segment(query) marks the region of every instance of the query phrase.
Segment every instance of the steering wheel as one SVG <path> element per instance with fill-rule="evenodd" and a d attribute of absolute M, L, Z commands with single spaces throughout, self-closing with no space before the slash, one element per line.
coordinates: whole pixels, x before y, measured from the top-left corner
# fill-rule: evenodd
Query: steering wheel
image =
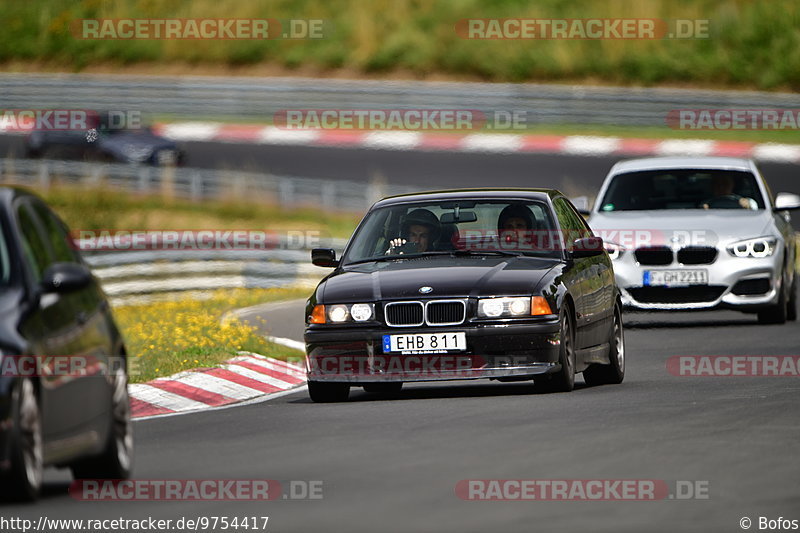
<path fill-rule="evenodd" d="M 735 194 L 727 194 L 710 199 L 704 202 L 709 208 L 722 209 L 729 209 L 742 208 L 740 201 L 742 197 Z"/>

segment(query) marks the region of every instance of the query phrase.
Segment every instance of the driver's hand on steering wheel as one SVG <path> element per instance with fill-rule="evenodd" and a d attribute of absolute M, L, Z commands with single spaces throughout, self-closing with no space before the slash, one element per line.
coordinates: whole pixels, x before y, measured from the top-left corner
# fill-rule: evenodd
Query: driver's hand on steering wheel
<path fill-rule="evenodd" d="M 389 249 L 385 253 L 385 255 L 403 254 L 403 251 L 395 252 L 395 249 L 400 247 L 406 244 L 408 240 L 401 238 L 396 238 L 392 240 L 391 239 Z"/>

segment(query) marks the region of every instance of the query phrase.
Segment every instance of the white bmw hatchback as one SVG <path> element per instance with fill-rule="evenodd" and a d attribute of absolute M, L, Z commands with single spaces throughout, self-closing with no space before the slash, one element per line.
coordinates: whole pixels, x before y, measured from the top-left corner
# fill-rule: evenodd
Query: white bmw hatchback
<path fill-rule="evenodd" d="M 780 323 L 797 318 L 795 261 L 797 245 L 789 211 L 800 208 L 800 196 L 783 192 L 774 198 L 753 160 L 721 157 L 657 157 L 618 162 L 608 173 L 589 218 L 591 228 L 603 239 L 612 258 L 624 305 L 630 308 L 666 310 L 728 308 L 757 313 L 761 323 Z"/>

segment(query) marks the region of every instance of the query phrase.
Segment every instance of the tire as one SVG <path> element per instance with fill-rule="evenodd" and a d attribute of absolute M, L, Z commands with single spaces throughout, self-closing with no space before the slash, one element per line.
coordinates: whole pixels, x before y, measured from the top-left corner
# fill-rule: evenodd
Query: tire
<path fill-rule="evenodd" d="M 41 410 L 33 381 L 28 378 L 22 378 L 12 393 L 12 420 L 13 426 L 11 430 L 10 448 L 11 469 L 2 477 L 1 490 L 3 500 L 32 501 L 37 498 L 41 489 L 43 470 L 43 443 Z"/>
<path fill-rule="evenodd" d="M 374 383 L 362 385 L 366 393 L 388 394 L 396 394 L 400 392 L 403 386 L 403 382 L 387 382 L 385 383 Z"/>
<path fill-rule="evenodd" d="M 787 321 L 797 321 L 797 275 L 799 274 L 795 273 L 791 289 L 789 300 L 787 306 Z"/>
<path fill-rule="evenodd" d="M 779 297 L 777 304 L 768 308 L 758 312 L 758 321 L 762 324 L 784 324 L 788 317 L 788 305 L 785 293 L 784 286 L 782 285 Z"/>
<path fill-rule="evenodd" d="M 350 387 L 347 383 L 333 383 L 313 381 L 309 381 L 308 386 L 309 394 L 312 401 L 316 403 L 329 403 L 342 402 L 348 400 Z"/>
<path fill-rule="evenodd" d="M 115 374 L 112 393 L 111 424 L 107 442 L 104 451 L 99 455 L 83 459 L 71 465 L 72 474 L 75 479 L 128 479 L 131 475 L 133 464 L 133 428 L 131 420 L 131 413 L 130 402 L 127 390 L 128 379 L 124 369 L 118 369 Z"/>
<path fill-rule="evenodd" d="M 610 364 L 593 364 L 584 370 L 583 375 L 586 384 L 591 386 L 607 384 L 619 384 L 624 380 L 625 372 L 625 358 L 624 335 L 622 320 L 622 315 L 620 306 L 615 306 L 613 323 L 610 335 L 609 348 L 609 358 Z"/>
<path fill-rule="evenodd" d="M 549 379 L 543 376 L 543 379 L 534 381 L 537 385 L 541 385 L 541 389 L 548 393 L 561 392 L 569 392 L 574 389 L 575 375 L 575 371 L 574 321 L 570 310 L 566 305 L 560 319 L 560 338 L 559 361 L 561 367 L 559 371 L 549 375 Z"/>

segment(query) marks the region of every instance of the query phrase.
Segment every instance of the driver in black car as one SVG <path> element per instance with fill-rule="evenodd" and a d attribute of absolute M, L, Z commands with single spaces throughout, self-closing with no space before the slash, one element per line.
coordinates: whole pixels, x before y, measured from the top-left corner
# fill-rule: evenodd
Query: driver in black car
<path fill-rule="evenodd" d="M 533 216 L 529 208 L 522 205 L 513 204 L 504 208 L 501 212 L 498 218 L 498 233 L 503 242 L 508 243 L 513 243 L 519 241 L 524 232 L 532 230 L 534 225 Z"/>
<path fill-rule="evenodd" d="M 415 209 L 406 215 L 401 224 L 401 237 L 390 240 L 390 246 L 385 255 L 393 255 L 407 253 L 415 253 L 426 252 L 432 248 L 432 243 L 436 241 L 441 230 L 441 225 L 437 217 L 430 211 L 426 209 Z"/>
<path fill-rule="evenodd" d="M 732 177 L 728 175 L 714 175 L 712 178 L 712 190 L 713 196 L 703 202 L 702 206 L 704 209 L 719 208 L 731 208 L 758 209 L 755 200 L 734 193 L 734 181 Z"/>

